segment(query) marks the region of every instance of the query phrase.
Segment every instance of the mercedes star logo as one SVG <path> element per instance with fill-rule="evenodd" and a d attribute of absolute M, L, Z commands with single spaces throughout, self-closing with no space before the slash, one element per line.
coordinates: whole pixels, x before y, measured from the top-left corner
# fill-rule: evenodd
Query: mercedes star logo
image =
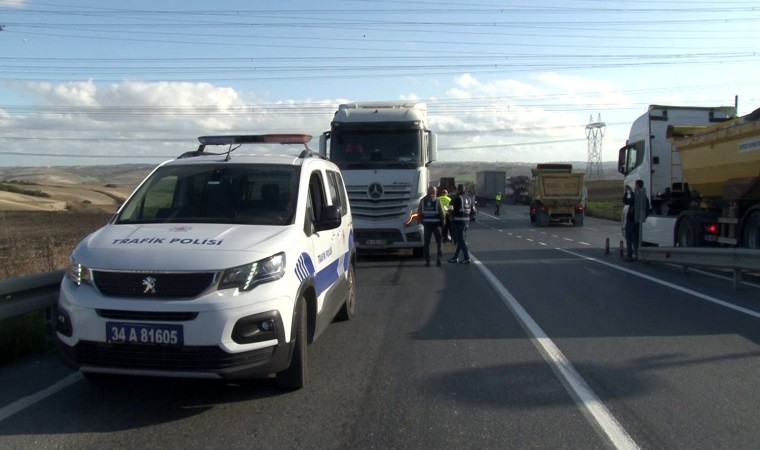
<path fill-rule="evenodd" d="M 368 188 L 367 193 L 369 197 L 376 200 L 382 197 L 383 193 L 383 188 L 382 184 L 378 183 L 371 183 Z"/>
<path fill-rule="evenodd" d="M 142 280 L 142 285 L 145 287 L 143 293 L 146 294 L 156 294 L 155 286 L 156 284 L 156 279 L 153 277 L 149 276 Z"/>

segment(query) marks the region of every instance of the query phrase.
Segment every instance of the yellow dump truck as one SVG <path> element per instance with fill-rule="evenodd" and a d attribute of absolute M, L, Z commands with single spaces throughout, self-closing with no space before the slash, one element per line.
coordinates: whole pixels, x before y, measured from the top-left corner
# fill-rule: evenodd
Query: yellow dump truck
<path fill-rule="evenodd" d="M 760 249 L 760 110 L 737 118 L 733 107 L 673 107 L 652 105 L 645 118 L 634 124 L 628 144 L 619 151 L 619 169 L 626 177 L 624 183 L 632 186 L 636 179 L 644 180 L 652 210 L 642 225 L 642 243 L 666 246 L 694 247 L 719 245 Z"/>
<path fill-rule="evenodd" d="M 585 196 L 584 173 L 573 173 L 571 164 L 538 164 L 536 168 L 532 169 L 532 177 L 530 189 L 530 221 L 540 227 L 548 226 L 551 221 L 569 222 L 578 227 L 583 226 L 585 203 Z"/>

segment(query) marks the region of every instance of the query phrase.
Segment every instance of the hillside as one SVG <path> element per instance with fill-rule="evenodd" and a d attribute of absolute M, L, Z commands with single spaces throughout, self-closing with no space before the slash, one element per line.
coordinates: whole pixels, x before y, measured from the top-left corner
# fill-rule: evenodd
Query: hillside
<path fill-rule="evenodd" d="M 0 168 L 0 211 L 58 211 L 67 209 L 112 212 L 123 202 L 135 187 L 154 167 L 146 165 L 116 165 L 110 166 L 35 167 L 31 168 Z"/>
<path fill-rule="evenodd" d="M 54 211 L 67 209 L 112 212 L 122 203 L 136 186 L 155 166 L 139 164 L 129 165 L 14 168 L 0 168 L 0 211 Z M 477 172 L 487 170 L 504 170 L 507 177 L 522 176 L 529 176 L 535 164 L 521 163 L 454 162 L 437 162 L 430 165 L 431 178 L 434 182 L 443 177 L 454 177 L 458 183 L 474 183 Z M 617 198 L 622 191 L 622 177 L 616 172 L 614 163 L 605 163 L 605 181 L 589 180 L 587 184 L 590 199 Z M 576 168 L 585 168 L 585 163 L 573 163 Z"/>

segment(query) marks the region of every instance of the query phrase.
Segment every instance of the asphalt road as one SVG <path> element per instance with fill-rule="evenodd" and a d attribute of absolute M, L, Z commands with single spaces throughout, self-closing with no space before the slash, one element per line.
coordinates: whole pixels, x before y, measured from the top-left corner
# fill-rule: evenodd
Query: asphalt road
<path fill-rule="evenodd" d="M 619 224 L 588 218 L 581 229 L 559 223 L 543 229 L 529 225 L 526 207 L 505 206 L 496 218 L 485 207 L 468 233 L 474 264 L 424 267 L 423 261 L 404 255 L 361 255 L 357 273 L 358 297 L 356 320 L 333 324 L 309 350 L 310 386 L 297 392 L 280 392 L 269 379 L 237 384 L 191 380 L 121 379 L 98 385 L 86 381 L 49 354 L 0 370 L 0 448 L 400 448 L 756 448 L 760 439 L 760 380 L 760 284 L 750 276 L 740 291 L 733 291 L 731 277 L 694 270 L 686 275 L 673 266 L 622 262 L 618 256 Z M 453 245 L 444 245 L 446 259 L 453 254 Z"/>

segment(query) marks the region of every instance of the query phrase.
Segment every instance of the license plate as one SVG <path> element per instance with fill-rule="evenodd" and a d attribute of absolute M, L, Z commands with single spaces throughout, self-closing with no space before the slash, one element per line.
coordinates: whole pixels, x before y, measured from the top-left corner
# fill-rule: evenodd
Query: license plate
<path fill-rule="evenodd" d="M 383 245 L 387 245 L 388 243 L 388 241 L 387 240 L 377 239 L 369 239 L 365 240 L 365 242 L 366 245 L 378 245 L 376 246 Z"/>
<path fill-rule="evenodd" d="M 106 330 L 107 342 L 114 343 L 178 346 L 183 345 L 183 329 L 182 325 L 165 324 L 143 324 L 112 322 L 106 322 Z"/>

